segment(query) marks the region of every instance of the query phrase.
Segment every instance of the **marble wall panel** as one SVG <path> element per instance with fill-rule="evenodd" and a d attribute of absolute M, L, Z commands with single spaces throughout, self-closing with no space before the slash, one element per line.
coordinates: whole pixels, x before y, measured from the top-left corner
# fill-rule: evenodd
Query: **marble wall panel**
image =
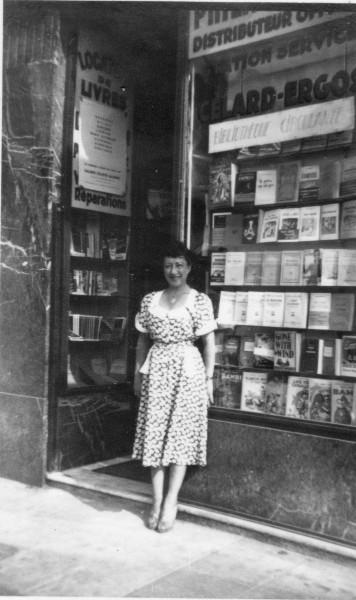
<path fill-rule="evenodd" d="M 219 421 L 209 421 L 208 466 L 200 469 L 192 468 L 188 473 L 182 492 L 184 499 L 235 512 L 250 519 L 260 519 L 275 525 L 292 527 L 314 534 L 328 536 L 345 541 L 356 542 L 356 473 L 354 467 L 356 463 L 356 444 L 327 438 L 292 433 Z"/>
<path fill-rule="evenodd" d="M 7 394 L 0 391 L 0 476 L 16 480 L 31 485 L 42 485 L 44 481 L 45 466 L 44 461 L 45 454 L 46 434 L 45 424 L 46 418 L 46 409 L 43 398 Z"/>

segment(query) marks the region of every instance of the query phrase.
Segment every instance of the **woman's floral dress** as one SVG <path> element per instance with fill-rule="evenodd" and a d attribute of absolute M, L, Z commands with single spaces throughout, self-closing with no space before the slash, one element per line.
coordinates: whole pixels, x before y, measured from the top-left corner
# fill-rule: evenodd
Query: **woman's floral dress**
<path fill-rule="evenodd" d="M 153 342 L 141 371 L 143 375 L 139 410 L 132 458 L 141 459 L 144 466 L 193 465 L 206 465 L 207 419 L 208 399 L 204 363 L 200 352 L 194 344 L 198 337 L 213 331 L 216 327 L 211 302 L 207 295 L 191 289 L 185 306 L 167 311 L 158 304 L 164 291 L 149 293 L 143 298 L 140 311 L 136 316 L 136 327 L 138 331 L 148 333 Z"/>

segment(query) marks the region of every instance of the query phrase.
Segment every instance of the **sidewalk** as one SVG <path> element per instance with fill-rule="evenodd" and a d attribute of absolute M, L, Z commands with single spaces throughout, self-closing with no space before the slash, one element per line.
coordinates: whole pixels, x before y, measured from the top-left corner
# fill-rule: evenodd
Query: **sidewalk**
<path fill-rule="evenodd" d="M 354 560 L 287 547 L 245 535 L 226 528 L 210 526 L 195 519 L 179 518 L 174 529 L 167 534 L 159 534 L 145 528 L 143 521 L 147 507 L 141 504 L 82 490 L 66 490 L 53 487 L 35 488 L 0 478 L 0 596 L 54 596 L 188 598 L 243 598 L 247 599 L 270 598 L 289 600 L 295 598 L 337 600 L 350 600 L 356 598 L 356 565 Z"/>

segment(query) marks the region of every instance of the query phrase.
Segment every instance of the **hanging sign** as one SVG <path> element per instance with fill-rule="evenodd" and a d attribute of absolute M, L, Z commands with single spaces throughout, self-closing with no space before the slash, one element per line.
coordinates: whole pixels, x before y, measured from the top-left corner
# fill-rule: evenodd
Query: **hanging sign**
<path fill-rule="evenodd" d="M 237 48 L 252 43 L 271 39 L 283 34 L 290 33 L 349 15 L 351 12 L 320 9 L 313 9 L 309 7 L 299 10 L 292 10 L 260 11 L 244 9 L 199 9 L 190 11 L 189 42 L 189 59 L 205 55 L 212 54 L 233 48 Z"/>
<path fill-rule="evenodd" d="M 244 147 L 289 141 L 289 140 L 350 130 L 354 129 L 355 119 L 354 97 L 349 97 L 341 99 L 270 113 L 253 117 L 216 123 L 209 126 L 209 153 L 223 152 Z"/>
<path fill-rule="evenodd" d="M 126 91 L 116 63 L 97 42 L 88 37 L 80 36 L 78 50 L 74 129 L 73 140 L 74 144 L 72 190 L 72 207 L 122 215 L 128 215 L 130 210 L 127 188 L 128 150 L 127 144 L 128 132 L 128 116 Z"/>

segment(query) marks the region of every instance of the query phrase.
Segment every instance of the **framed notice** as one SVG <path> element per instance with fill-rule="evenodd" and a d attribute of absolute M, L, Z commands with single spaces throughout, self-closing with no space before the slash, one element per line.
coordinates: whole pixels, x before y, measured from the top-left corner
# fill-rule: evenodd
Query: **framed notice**
<path fill-rule="evenodd" d="M 128 143 L 129 117 L 127 90 L 120 67 L 113 59 L 108 63 L 107 50 L 100 41 L 80 35 L 78 49 L 74 125 L 73 139 L 72 207 L 126 216 L 130 214 L 130 200 L 128 175 L 130 156 Z"/>

